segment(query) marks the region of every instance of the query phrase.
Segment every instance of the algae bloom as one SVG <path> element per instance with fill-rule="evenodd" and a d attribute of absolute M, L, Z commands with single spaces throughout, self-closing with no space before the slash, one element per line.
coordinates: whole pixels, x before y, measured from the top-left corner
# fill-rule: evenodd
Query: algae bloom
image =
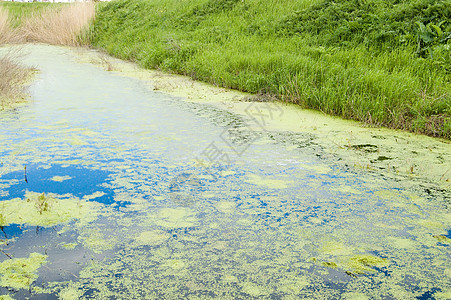
<path fill-rule="evenodd" d="M 70 220 L 79 219 L 88 222 L 96 219 L 100 204 L 93 202 L 83 201 L 75 197 L 64 195 L 38 193 L 34 192 L 27 192 L 24 199 L 17 198 L 9 200 L 2 201 L 2 214 L 1 223 L 3 227 L 12 224 L 24 224 L 32 226 L 37 226 L 48 227 L 69 222 Z"/>
<path fill-rule="evenodd" d="M 154 223 L 164 228 L 183 228 L 195 226 L 199 220 L 195 216 L 194 211 L 186 208 L 178 207 L 180 208 L 164 208 L 160 210 L 158 215 L 151 215 L 149 219 L 155 219 Z"/>
<path fill-rule="evenodd" d="M 382 258 L 377 257 L 372 255 L 357 255 L 350 258 L 349 266 L 352 268 L 355 273 L 360 274 L 364 274 L 368 272 L 374 272 L 374 267 L 381 267 L 387 265 L 387 260 Z"/>
<path fill-rule="evenodd" d="M 29 258 L 16 258 L 7 260 L 0 263 L 0 286 L 7 287 L 15 289 L 26 289 L 38 278 L 37 271 L 42 265 L 46 263 L 47 256 L 37 253 L 31 253 Z"/>

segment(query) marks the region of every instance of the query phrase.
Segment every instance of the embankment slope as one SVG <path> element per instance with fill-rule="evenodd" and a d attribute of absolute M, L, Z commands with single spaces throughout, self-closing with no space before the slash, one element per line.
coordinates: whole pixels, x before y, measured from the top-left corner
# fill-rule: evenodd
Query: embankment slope
<path fill-rule="evenodd" d="M 451 138 L 451 0 L 408 0 L 345 0 L 341 1 L 323 0 L 194 0 L 190 1 L 168 0 L 118 0 L 99 7 L 92 34 L 92 44 L 118 57 L 138 62 L 141 66 L 179 73 L 220 86 L 248 92 L 274 95 L 283 100 L 328 113 L 378 126 L 383 126 L 447 138 Z"/>

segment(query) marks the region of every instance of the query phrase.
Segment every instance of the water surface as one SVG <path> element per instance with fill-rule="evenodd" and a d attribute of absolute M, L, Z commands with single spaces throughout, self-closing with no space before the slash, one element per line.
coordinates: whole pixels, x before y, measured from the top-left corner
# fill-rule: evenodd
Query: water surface
<path fill-rule="evenodd" d="M 0 207 L 2 231 L 0 261 L 0 294 L 15 298 L 54 299 L 254 299 L 446 299 L 451 297 L 450 237 L 451 221 L 447 200 L 442 194 L 413 188 L 408 184 L 376 174 L 346 169 L 323 153 L 322 149 L 313 143 L 312 135 L 266 130 L 264 118 L 271 114 L 253 111 L 251 102 L 247 118 L 202 103 L 193 103 L 155 91 L 144 82 L 77 61 L 73 50 L 35 44 L 27 47 L 26 63 L 37 67 L 41 71 L 30 87 L 32 101 L 29 105 L 0 113 Z M 284 114 L 276 109 L 270 113 Z"/>

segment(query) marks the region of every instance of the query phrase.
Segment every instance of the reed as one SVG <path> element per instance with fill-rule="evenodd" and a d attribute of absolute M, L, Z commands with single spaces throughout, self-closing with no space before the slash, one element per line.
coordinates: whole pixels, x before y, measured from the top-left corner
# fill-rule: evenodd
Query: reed
<path fill-rule="evenodd" d="M 32 4 L 21 5 L 19 11 L 14 4 L 5 6 L 0 4 L 0 45 L 33 42 L 71 46 L 78 46 L 86 44 L 84 39 L 82 33 L 85 28 L 89 28 L 89 25 L 95 14 L 95 4 L 91 2 L 87 3 L 78 3 L 66 5 L 44 6 L 36 6 Z M 5 109 L 27 97 L 24 91 L 26 82 L 33 70 L 20 64 L 21 59 L 20 52 L 14 52 L 11 50 L 0 56 L 0 108 Z"/>
<path fill-rule="evenodd" d="M 17 30 L 13 29 L 10 25 L 10 19 L 9 14 L 7 10 L 1 7 L 0 8 L 0 45 L 2 44 L 13 43 L 18 41 L 19 37 Z"/>
<path fill-rule="evenodd" d="M 26 97 L 25 90 L 25 84 L 32 72 L 32 69 L 26 67 L 20 64 L 21 57 L 20 56 L 20 51 L 14 50 L 16 51 L 11 50 L 0 56 L 0 109 L 5 109 L 16 103 L 22 101 Z"/>
<path fill-rule="evenodd" d="M 34 13 L 29 17 L 24 19 L 20 29 L 21 33 L 25 38 L 25 42 L 38 42 L 56 45 L 77 46 L 85 44 L 84 40 L 80 37 L 83 30 L 88 27 L 95 14 L 95 4 L 91 2 L 85 3 L 76 3 L 68 5 L 58 9 L 50 7 L 47 9 Z"/>

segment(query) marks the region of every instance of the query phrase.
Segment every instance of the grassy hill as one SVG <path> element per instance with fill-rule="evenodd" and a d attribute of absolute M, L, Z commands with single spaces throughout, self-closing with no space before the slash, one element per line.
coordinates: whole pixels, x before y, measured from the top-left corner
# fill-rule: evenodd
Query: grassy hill
<path fill-rule="evenodd" d="M 157 68 L 182 74 L 221 86 L 253 93 L 270 94 L 284 101 L 297 103 L 302 106 L 374 125 L 408 130 L 451 139 L 451 0 L 245 0 L 116 0 L 99 6 L 96 19 L 92 29 L 92 44 L 118 57 L 135 61 L 146 68 Z"/>

